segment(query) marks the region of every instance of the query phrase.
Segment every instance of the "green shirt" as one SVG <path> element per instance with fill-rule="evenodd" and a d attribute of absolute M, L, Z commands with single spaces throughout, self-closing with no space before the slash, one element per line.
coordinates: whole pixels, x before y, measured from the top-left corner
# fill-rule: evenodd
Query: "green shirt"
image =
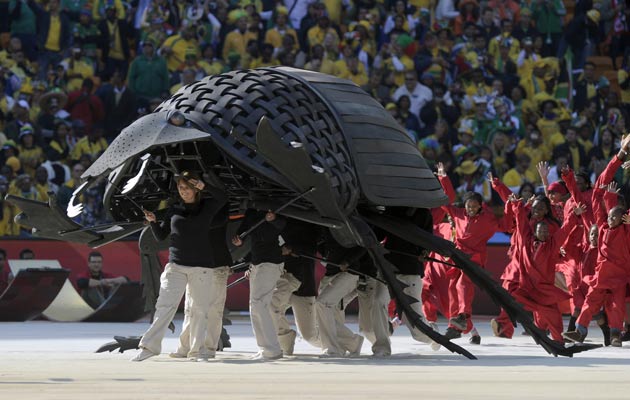
<path fill-rule="evenodd" d="M 19 18 L 11 18 L 10 24 L 11 26 L 11 34 L 36 34 L 36 15 L 26 2 L 22 2 L 20 9 L 20 14 Z M 9 6 L 9 13 L 13 12 L 17 4 L 17 0 L 11 0 Z"/>
<path fill-rule="evenodd" d="M 169 92 L 169 77 L 168 72 L 164 58 L 156 56 L 150 59 L 143 55 L 139 55 L 131 64 L 128 76 L 129 88 L 138 96 L 147 99 L 158 97 L 164 92 Z"/>
<path fill-rule="evenodd" d="M 540 4 L 537 2 L 532 3 L 532 17 L 536 23 L 536 27 L 539 32 L 543 34 L 561 33 L 563 28 L 562 19 L 566 14 L 566 10 L 561 0 L 547 0 L 547 3 Z"/>

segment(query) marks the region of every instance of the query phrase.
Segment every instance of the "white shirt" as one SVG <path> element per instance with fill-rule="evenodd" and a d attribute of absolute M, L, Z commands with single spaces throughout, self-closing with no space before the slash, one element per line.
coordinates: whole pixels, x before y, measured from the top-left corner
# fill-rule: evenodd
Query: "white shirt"
<path fill-rule="evenodd" d="M 409 110 L 420 119 L 420 111 L 425 104 L 433 99 L 433 95 L 431 90 L 426 86 L 422 85 L 421 83 L 417 83 L 416 87 L 414 88 L 413 93 L 409 91 L 406 85 L 404 84 L 397 89 L 396 90 L 393 95 L 393 100 L 397 102 L 403 95 L 407 95 L 409 97 L 411 105 Z"/>

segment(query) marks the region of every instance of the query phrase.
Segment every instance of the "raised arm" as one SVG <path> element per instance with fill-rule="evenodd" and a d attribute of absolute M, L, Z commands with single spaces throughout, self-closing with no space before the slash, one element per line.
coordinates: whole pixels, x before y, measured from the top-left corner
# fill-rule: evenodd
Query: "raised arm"
<path fill-rule="evenodd" d="M 548 187 L 549 183 L 548 180 L 549 170 L 549 166 L 547 162 L 546 161 L 542 161 L 538 163 L 536 167 L 542 182 L 544 189 L 545 195 L 548 196 Z"/>
<path fill-rule="evenodd" d="M 580 202 L 581 198 L 581 193 L 578 188 L 574 173 L 572 169 L 568 165 L 561 170 L 561 175 L 562 179 L 565 183 L 568 191 L 575 202 Z"/>
<path fill-rule="evenodd" d="M 612 181 L 607 185 L 607 189 L 604 194 L 603 199 L 606 212 L 608 212 L 613 208 L 619 204 L 618 194 L 620 190 L 616 182 Z"/>
<path fill-rule="evenodd" d="M 488 181 L 491 183 L 493 191 L 496 191 L 503 202 L 507 202 L 509 197 L 513 192 L 498 178 L 493 176 L 491 172 L 488 172 L 487 177 Z"/>

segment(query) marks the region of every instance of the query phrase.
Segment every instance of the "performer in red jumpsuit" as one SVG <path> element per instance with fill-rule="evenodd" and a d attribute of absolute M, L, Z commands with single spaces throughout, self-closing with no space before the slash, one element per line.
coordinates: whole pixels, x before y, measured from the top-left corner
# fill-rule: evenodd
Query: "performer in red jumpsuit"
<path fill-rule="evenodd" d="M 604 307 L 610 328 L 611 346 L 621 347 L 620 333 L 622 329 L 625 311 L 625 291 L 630 275 L 630 227 L 624 223 L 625 209 L 617 205 L 616 185 L 610 185 L 617 170 L 622 164 L 627 152 L 630 136 L 626 136 L 621 142 L 621 149 L 598 178 L 593 191 L 592 204 L 594 217 L 598 226 L 599 246 L 595 273 L 587 282 L 589 289 L 581 311 L 577 321 L 576 330 L 567 332 L 562 335 L 567 339 L 576 342 L 582 342 L 588 334 L 588 326 L 592 316 Z M 611 190 L 605 191 L 606 185 Z"/>

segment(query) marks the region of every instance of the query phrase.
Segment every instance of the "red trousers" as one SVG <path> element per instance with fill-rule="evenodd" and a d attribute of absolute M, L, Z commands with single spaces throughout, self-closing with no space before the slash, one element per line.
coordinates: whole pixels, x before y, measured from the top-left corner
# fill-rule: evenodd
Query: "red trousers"
<path fill-rule="evenodd" d="M 535 325 L 542 330 L 549 330 L 553 339 L 562 342 L 563 340 L 562 334 L 563 328 L 563 324 L 562 315 L 557 304 L 543 305 L 532 299 L 528 295 L 527 291 L 518 288 L 513 294 L 514 298 L 523 305 L 526 310 L 533 312 Z"/>
<path fill-rule="evenodd" d="M 512 339 L 514 332 L 514 326 L 510 318 L 502 307 L 500 313 L 496 320 L 500 326 L 501 333 L 504 337 Z M 502 287 L 512 295 L 518 287 L 518 282 L 510 280 L 503 280 Z"/>
<path fill-rule="evenodd" d="M 446 274 L 449 267 L 438 263 L 427 263 L 427 268 L 425 268 L 424 284 L 422 294 L 422 299 L 423 311 L 428 321 L 433 322 L 437 322 L 437 315 L 438 311 L 447 318 L 450 318 L 449 307 L 449 279 Z"/>
<path fill-rule="evenodd" d="M 626 286 L 622 285 L 614 289 L 598 289 L 590 287 L 580 314 L 576 322 L 581 326 L 588 327 L 593 315 L 599 312 L 603 306 L 608 320 L 608 324 L 611 329 L 623 330 L 623 323 L 625 315 L 625 304 Z"/>
<path fill-rule="evenodd" d="M 473 326 L 471 318 L 472 312 L 472 305 L 474 297 L 474 286 L 471 280 L 459 269 L 451 268 L 448 273 L 449 278 L 448 294 L 449 292 L 449 313 L 451 317 L 455 317 L 460 314 L 465 314 L 467 318 L 467 327 L 462 333 L 467 333 L 471 330 Z M 449 324 L 449 327 L 454 327 Z"/>

